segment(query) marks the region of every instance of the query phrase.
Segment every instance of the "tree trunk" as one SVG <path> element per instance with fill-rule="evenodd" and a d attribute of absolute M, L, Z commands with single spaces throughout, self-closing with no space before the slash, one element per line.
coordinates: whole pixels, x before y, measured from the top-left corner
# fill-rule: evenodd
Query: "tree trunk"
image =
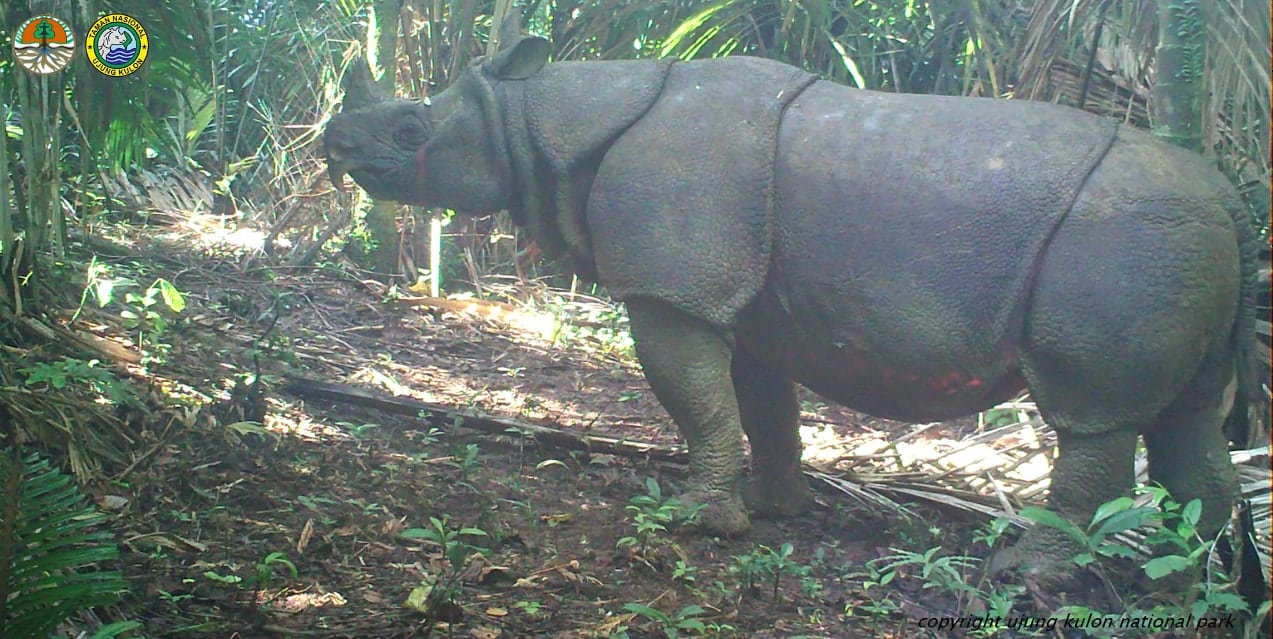
<path fill-rule="evenodd" d="M 1152 97 L 1152 112 L 1155 135 L 1171 143 L 1199 152 L 1203 151 L 1201 129 L 1202 77 L 1206 56 L 1205 38 L 1206 34 L 1201 2 L 1197 0 L 1159 0 L 1159 41 L 1156 64 L 1156 79 Z"/>
<path fill-rule="evenodd" d="M 401 5 L 401 0 L 377 0 L 373 5 L 372 19 L 368 27 L 366 49 L 368 58 L 375 80 L 376 87 L 381 95 L 391 97 L 395 95 L 397 37 Z M 381 275 L 403 275 L 399 260 L 400 238 L 397 216 L 401 207 L 397 203 L 378 201 L 369 197 L 361 212 L 370 242 L 363 260 L 364 266 Z M 414 273 L 405 275 L 414 282 Z"/>

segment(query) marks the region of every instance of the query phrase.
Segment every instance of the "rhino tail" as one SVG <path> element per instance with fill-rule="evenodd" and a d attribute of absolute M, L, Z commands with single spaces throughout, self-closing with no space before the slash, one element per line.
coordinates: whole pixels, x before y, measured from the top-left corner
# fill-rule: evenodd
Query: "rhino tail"
<path fill-rule="evenodd" d="M 1269 377 L 1257 350 L 1263 346 L 1257 337 L 1256 325 L 1259 283 L 1259 241 L 1245 207 L 1239 203 L 1228 207 L 1236 228 L 1241 258 L 1241 277 L 1240 300 L 1233 333 L 1236 356 L 1238 390 L 1232 411 L 1225 425 L 1226 434 L 1232 443 L 1244 448 L 1268 445 L 1270 434 L 1270 395 L 1263 382 Z"/>

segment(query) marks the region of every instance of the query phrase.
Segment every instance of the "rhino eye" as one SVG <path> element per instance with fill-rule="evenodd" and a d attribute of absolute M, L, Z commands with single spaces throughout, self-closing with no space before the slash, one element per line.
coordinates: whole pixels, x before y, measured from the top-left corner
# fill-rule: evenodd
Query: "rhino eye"
<path fill-rule="evenodd" d="M 427 133 L 423 125 L 417 121 L 409 120 L 400 124 L 396 129 L 394 133 L 394 139 L 397 144 L 403 147 L 411 148 L 419 146 L 425 142 Z"/>

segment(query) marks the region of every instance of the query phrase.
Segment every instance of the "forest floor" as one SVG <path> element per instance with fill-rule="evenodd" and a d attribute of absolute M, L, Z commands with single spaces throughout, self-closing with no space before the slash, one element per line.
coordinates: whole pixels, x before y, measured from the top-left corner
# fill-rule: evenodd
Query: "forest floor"
<path fill-rule="evenodd" d="M 927 502 L 907 504 L 908 514 L 820 488 L 814 512 L 788 521 L 758 521 L 746 539 L 720 539 L 677 524 L 684 513 L 666 499 L 682 489 L 686 467 L 676 461 L 562 450 L 515 431 L 494 435 L 447 422 L 291 395 L 284 376 L 297 374 L 476 413 L 556 426 L 568 432 L 648 442 L 670 451 L 679 445 L 677 433 L 628 354 L 621 315 L 602 302 L 572 302 L 566 293 L 548 293 L 556 312 L 471 313 L 386 299 L 385 287 L 337 268 L 299 271 L 245 265 L 239 256 L 211 253 L 186 230 L 132 239 L 131 255 L 97 257 L 143 284 L 162 277 L 184 293 L 186 307 L 155 342 L 168 350 L 162 362 L 145 367 L 152 389 L 164 389 L 170 407 L 142 421 L 132 465 L 90 488 L 111 513 L 130 589 L 121 603 L 120 617 L 140 621 L 147 637 L 393 637 L 554 638 L 976 636 L 922 628 L 925 618 L 955 619 L 989 612 L 959 594 L 959 583 L 989 588 L 976 564 L 945 563 L 923 578 L 934 557 L 989 554 L 976 535 L 991 520 Z M 915 427 L 856 414 L 801 391 L 806 460 L 828 459 L 915 431 Z M 88 304 L 83 319 L 103 336 L 127 337 L 115 307 Z M 912 442 L 958 438 L 976 430 L 974 419 L 924 428 Z M 868 567 L 934 549 L 940 554 L 895 569 L 891 581 Z M 260 386 L 245 391 L 259 369 Z"/>

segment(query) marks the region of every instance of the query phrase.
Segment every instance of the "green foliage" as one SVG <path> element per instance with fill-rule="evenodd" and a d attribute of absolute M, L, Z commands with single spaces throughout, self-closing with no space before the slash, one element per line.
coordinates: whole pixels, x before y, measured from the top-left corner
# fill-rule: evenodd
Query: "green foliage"
<path fill-rule="evenodd" d="M 1203 537 L 1197 528 L 1202 514 L 1202 504 L 1197 498 L 1182 506 L 1173 500 L 1167 490 L 1158 486 L 1137 487 L 1137 493 L 1149 496 L 1148 502 L 1140 505 L 1131 497 L 1120 497 L 1100 505 L 1085 530 L 1050 511 L 1036 508 L 1023 509 L 1021 514 L 1041 525 L 1061 530 L 1083 545 L 1084 550 L 1074 557 L 1074 562 L 1083 567 L 1094 563 L 1098 557 L 1138 558 L 1140 553 L 1114 535 L 1135 531 L 1145 532 L 1144 542 L 1155 554 L 1140 567 L 1150 580 L 1169 579 L 1178 572 L 1193 581 L 1192 575 L 1207 575 L 1185 592 L 1179 593 L 1170 585 L 1160 595 L 1167 600 L 1148 611 L 1129 609 L 1126 614 L 1171 615 L 1181 617 L 1191 614 L 1198 617 L 1209 612 L 1247 612 L 1248 605 L 1236 592 L 1235 582 L 1212 564 L 1212 557 L 1217 539 Z"/>
<path fill-rule="evenodd" d="M 678 560 L 674 568 L 672 578 L 687 585 L 692 585 L 696 580 L 699 569 L 683 560 Z"/>
<path fill-rule="evenodd" d="M 104 520 L 67 477 L 33 452 L 22 460 L 14 449 L 0 452 L 0 474 L 4 477 L 5 489 L 0 495 L 3 511 L 0 515 L 0 636 L 16 639 L 44 639 L 57 626 L 82 610 L 114 603 L 127 585 L 119 572 L 101 570 L 99 564 L 116 560 L 119 554 L 108 532 L 96 530 Z"/>
<path fill-rule="evenodd" d="M 794 551 L 792 544 L 784 543 L 776 551 L 762 544 L 749 554 L 733 557 L 729 571 L 738 580 L 740 591 L 744 593 L 753 591 L 763 584 L 771 586 L 771 601 L 775 603 L 781 600 L 780 586 L 783 576 L 791 576 L 801 579 L 802 588 L 807 596 L 815 595 L 821 587 L 821 583 L 811 577 L 811 567 L 796 562 L 791 558 Z"/>
<path fill-rule="evenodd" d="M 460 471 L 461 481 L 468 482 L 471 472 L 477 467 L 479 462 L 480 448 L 478 444 L 467 444 L 461 447 L 457 446 L 453 451 L 452 456 L 452 460 L 448 463 Z"/>
<path fill-rule="evenodd" d="M 552 343 L 570 344 L 579 343 L 594 344 L 602 350 L 627 358 L 634 358 L 635 348 L 626 314 L 618 304 L 594 305 L 588 308 L 582 314 L 573 312 L 560 300 L 547 304 L 547 309 L 552 313 L 554 320 L 553 333 L 551 339 Z M 627 401 L 621 397 L 619 401 Z"/>
<path fill-rule="evenodd" d="M 635 534 L 620 538 L 616 543 L 616 547 L 621 548 L 634 547 L 638 555 L 644 555 L 661 540 L 660 534 L 668 531 L 670 526 L 686 525 L 694 521 L 702 509 L 701 505 L 686 506 L 674 497 L 664 497 L 658 482 L 652 477 L 648 477 L 645 482 L 647 493 L 633 496 L 625 508 L 631 513 Z"/>
<path fill-rule="evenodd" d="M 979 2 L 925 3 L 912 0 L 892 0 L 881 2 L 841 2 L 803 3 L 722 1 L 689 4 L 690 14 L 673 23 L 666 38 L 647 42 L 641 47 L 656 56 L 689 59 L 740 54 L 759 55 L 783 60 L 840 82 L 863 88 L 895 90 L 899 92 L 998 95 L 1007 85 L 1005 73 L 1011 67 L 1012 37 L 1016 25 L 1012 20 L 1013 5 L 1005 2 Z"/>
<path fill-rule="evenodd" d="M 669 639 L 677 639 L 682 631 L 691 631 L 697 634 L 703 633 L 706 629 L 704 623 L 696 618 L 704 615 L 707 611 L 699 605 L 688 605 L 682 608 L 675 613 L 669 614 L 647 605 L 633 602 L 624 604 L 624 609 L 656 623 Z"/>
<path fill-rule="evenodd" d="M 449 525 L 449 518 L 444 515 L 441 519 L 434 517 L 430 517 L 430 527 L 424 528 L 411 528 L 403 530 L 398 536 L 403 539 L 414 540 L 421 540 L 435 544 L 442 548 L 444 557 L 450 562 L 451 566 L 458 569 L 462 568 L 471 552 L 485 550 L 464 541 L 463 537 L 485 537 L 489 535 L 485 531 L 479 528 L 467 527 L 452 529 Z"/>
<path fill-rule="evenodd" d="M 295 564 L 288 559 L 286 554 L 281 552 L 272 552 L 260 561 L 255 568 L 253 581 L 255 586 L 259 589 L 274 582 L 278 578 L 276 571 L 278 567 L 285 568 L 288 575 L 293 579 L 298 579 L 298 572 Z"/>
<path fill-rule="evenodd" d="M 78 385 L 87 387 L 100 396 L 115 404 L 137 403 L 137 399 L 132 389 L 106 368 L 99 366 L 100 362 L 96 359 L 87 361 L 68 357 L 61 360 L 52 362 L 40 362 L 18 370 L 26 376 L 25 385 L 30 386 L 41 386 L 55 390 L 65 389 L 69 385 Z"/>
<path fill-rule="evenodd" d="M 891 554 L 868 562 L 869 575 L 863 582 L 863 592 L 870 599 L 869 603 L 845 610 L 848 615 L 860 610 L 869 614 L 878 629 L 878 622 L 900 612 L 900 605 L 893 600 L 897 589 L 884 588 L 900 579 L 914 579 L 919 581 L 921 590 L 930 591 L 935 595 L 953 596 L 957 601 L 959 609 L 967 609 L 972 605 L 991 616 L 1005 619 L 1010 618 L 1016 599 L 1026 591 L 1022 586 L 1006 585 L 996 589 L 982 589 L 968 580 L 974 574 L 981 560 L 965 555 L 940 555 L 941 547 L 932 547 L 922 552 L 894 549 Z M 990 625 L 982 628 L 969 630 L 969 636 L 986 637 L 996 636 L 1002 631 L 1001 627 Z M 1035 636 L 1022 629 L 1018 636 Z"/>
<path fill-rule="evenodd" d="M 127 277 L 112 277 L 108 268 L 93 260 L 88 269 L 88 284 L 81 298 L 81 306 L 91 292 L 101 309 L 118 302 L 122 308 L 119 313 L 124 327 L 135 333 L 138 347 L 143 353 L 143 363 L 162 363 L 171 345 L 162 340 L 169 327 L 169 322 L 184 310 L 186 305 L 184 294 L 174 285 L 164 278 L 158 278 L 143 290 L 137 281 Z"/>
<path fill-rule="evenodd" d="M 471 556 L 475 553 L 489 556 L 490 550 L 471 543 L 464 538 L 489 537 L 487 531 L 474 527 L 451 528 L 447 515 L 440 518 L 430 517 L 430 526 L 423 528 L 409 528 L 397 534 L 400 539 L 425 541 L 439 547 L 446 562 L 443 571 L 430 581 L 414 590 L 408 600 L 408 605 L 419 610 L 433 618 L 442 607 L 453 606 L 461 593 L 461 576 Z"/>

